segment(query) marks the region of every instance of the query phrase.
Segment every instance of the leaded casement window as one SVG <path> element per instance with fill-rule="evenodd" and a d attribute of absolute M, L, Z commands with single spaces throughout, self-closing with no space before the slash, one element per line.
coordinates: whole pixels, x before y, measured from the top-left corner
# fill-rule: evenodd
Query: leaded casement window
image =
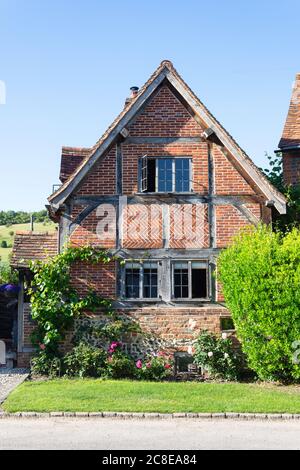
<path fill-rule="evenodd" d="M 156 299 L 159 297 L 158 292 L 158 262 L 148 262 L 125 262 L 125 275 L 124 279 L 125 289 L 125 298 L 130 299 Z"/>
<path fill-rule="evenodd" d="M 141 158 L 140 185 L 141 192 L 149 193 L 150 192 L 168 193 L 175 192 L 192 192 L 192 183 L 191 185 L 192 178 L 191 174 L 192 168 L 192 160 L 188 157 L 156 157 L 156 158 L 145 155 Z"/>
<path fill-rule="evenodd" d="M 203 300 L 208 300 L 209 296 L 208 267 L 207 261 L 172 261 L 172 298 L 180 300 L 192 300 L 196 299 Z"/>

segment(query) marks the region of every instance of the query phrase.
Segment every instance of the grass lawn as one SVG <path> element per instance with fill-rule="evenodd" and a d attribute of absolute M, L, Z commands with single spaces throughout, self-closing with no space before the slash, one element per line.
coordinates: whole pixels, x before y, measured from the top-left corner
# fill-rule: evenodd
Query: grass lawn
<path fill-rule="evenodd" d="M 15 224 L 8 227 L 4 225 L 0 225 L 0 244 L 2 241 L 6 241 L 8 245 L 8 248 L 4 248 L 0 247 L 0 262 L 7 263 L 10 254 L 12 250 L 12 246 L 15 233 L 19 231 L 30 231 L 30 222 L 25 224 Z M 52 221 L 45 223 L 34 223 L 34 231 L 39 232 L 51 232 L 55 230 L 56 225 Z"/>
<path fill-rule="evenodd" d="M 87 411 L 162 412 L 166 413 L 177 412 L 241 412 L 300 413 L 300 389 L 295 387 L 280 387 L 268 385 L 228 383 L 211 383 L 137 382 L 126 380 L 117 381 L 111 380 L 76 379 L 72 380 L 61 379 L 42 382 L 25 382 L 10 394 L 4 405 L 4 409 L 9 412 L 26 411 L 46 412 L 55 411 Z"/>

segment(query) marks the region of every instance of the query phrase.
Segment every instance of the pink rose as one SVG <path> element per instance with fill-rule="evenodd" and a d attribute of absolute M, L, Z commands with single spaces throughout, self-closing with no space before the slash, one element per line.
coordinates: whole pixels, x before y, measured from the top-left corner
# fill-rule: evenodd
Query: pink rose
<path fill-rule="evenodd" d="M 169 364 L 165 364 L 164 368 L 165 366 L 165 369 L 170 369 L 171 367 L 171 365 Z"/>
<path fill-rule="evenodd" d="M 142 367 L 142 361 L 140 360 L 139 359 L 136 363 L 136 367 L 139 369 L 143 368 Z"/>
<path fill-rule="evenodd" d="M 151 368 L 151 364 L 149 361 L 146 365 L 146 368 Z"/>
<path fill-rule="evenodd" d="M 110 345 L 108 351 L 109 354 L 113 354 L 115 352 L 116 348 L 122 345 L 122 343 L 121 342 L 113 341 Z"/>
<path fill-rule="evenodd" d="M 40 345 L 39 343 L 39 346 L 41 350 L 45 350 L 46 348 L 45 344 L 41 343 Z"/>

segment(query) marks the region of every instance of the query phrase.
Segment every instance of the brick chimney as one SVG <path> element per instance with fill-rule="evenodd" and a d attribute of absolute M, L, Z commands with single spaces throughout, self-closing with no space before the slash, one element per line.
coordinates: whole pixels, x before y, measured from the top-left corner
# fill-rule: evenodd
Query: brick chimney
<path fill-rule="evenodd" d="M 125 109 L 137 95 L 139 90 L 139 87 L 135 86 L 132 86 L 130 89 L 130 96 L 126 98 L 125 103 Z"/>
<path fill-rule="evenodd" d="M 277 152 L 282 152 L 283 164 L 283 174 L 285 184 L 294 185 L 300 184 L 300 73 L 298 73 L 293 86 L 292 95 L 287 117 L 280 142 L 279 143 L 279 149 Z"/>

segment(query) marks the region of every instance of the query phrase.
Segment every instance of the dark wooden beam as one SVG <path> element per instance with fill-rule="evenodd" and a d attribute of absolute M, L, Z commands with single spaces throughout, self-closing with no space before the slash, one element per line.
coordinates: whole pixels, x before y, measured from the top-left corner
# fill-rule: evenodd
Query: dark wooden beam
<path fill-rule="evenodd" d="M 202 142 L 205 140 L 199 136 L 200 137 L 128 137 L 125 141 L 126 144 L 155 144 L 162 145 L 174 143 L 176 144 L 185 143 L 197 143 Z"/>

